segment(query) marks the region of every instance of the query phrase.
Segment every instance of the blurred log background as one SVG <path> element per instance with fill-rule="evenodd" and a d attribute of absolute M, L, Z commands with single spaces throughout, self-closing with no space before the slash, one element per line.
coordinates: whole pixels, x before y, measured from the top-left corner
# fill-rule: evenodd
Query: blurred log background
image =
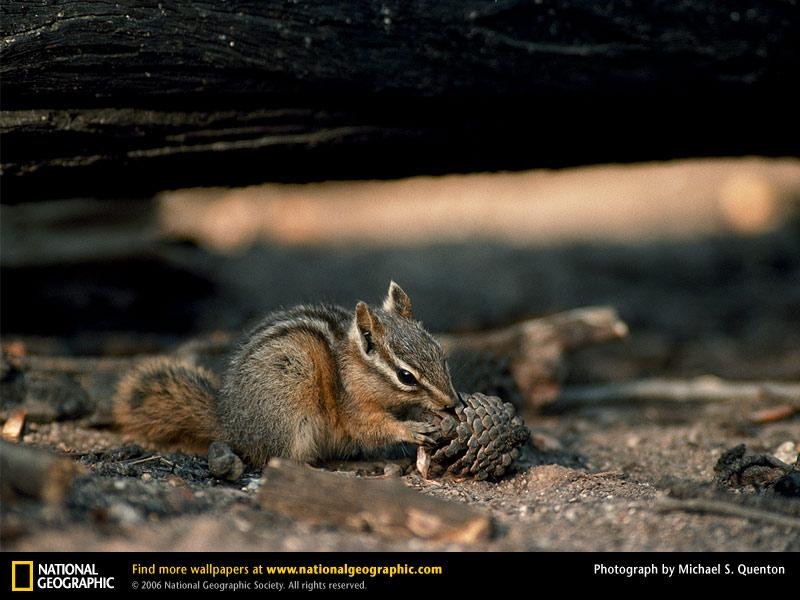
<path fill-rule="evenodd" d="M 358 299 L 379 302 L 391 277 L 402 283 L 413 297 L 417 314 L 431 330 L 442 332 L 478 331 L 581 306 L 613 305 L 632 331 L 628 340 L 600 349 L 585 349 L 573 356 L 570 375 L 575 382 L 625 380 L 640 376 L 693 376 L 711 373 L 734 379 L 800 379 L 800 241 L 796 211 L 800 190 L 800 165 L 795 159 L 780 162 L 752 160 L 605 168 L 601 171 L 576 169 L 545 177 L 494 175 L 405 180 L 401 182 L 338 183 L 169 192 L 148 201 L 76 200 L 29 203 L 2 208 L 2 326 L 5 342 L 22 341 L 29 352 L 51 354 L 118 355 L 165 351 L 192 335 L 237 332 L 276 306 L 326 300 L 353 306 Z"/>

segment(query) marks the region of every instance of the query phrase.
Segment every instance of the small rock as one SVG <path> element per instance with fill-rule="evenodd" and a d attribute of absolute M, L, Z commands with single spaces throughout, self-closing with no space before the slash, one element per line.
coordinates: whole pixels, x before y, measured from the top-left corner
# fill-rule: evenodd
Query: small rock
<path fill-rule="evenodd" d="M 174 487 L 184 486 L 185 482 L 182 478 L 178 476 L 173 474 L 166 477 L 165 479 L 169 486 Z"/>
<path fill-rule="evenodd" d="M 387 477 L 397 478 L 403 476 L 403 470 L 401 466 L 395 463 L 387 463 L 384 468 L 384 475 Z"/>
<path fill-rule="evenodd" d="M 244 471 L 244 465 L 242 461 L 225 442 L 214 441 L 210 446 L 208 453 L 208 459 L 209 469 L 213 477 L 230 481 L 236 481 L 241 477 Z"/>
<path fill-rule="evenodd" d="M 107 513 L 108 519 L 122 525 L 136 525 L 141 523 L 144 520 L 137 510 L 127 503 L 119 502 L 114 504 L 108 509 Z"/>
<path fill-rule="evenodd" d="M 625 443 L 626 447 L 630 449 L 634 449 L 640 444 L 641 440 L 640 436 L 633 434 L 631 434 L 625 437 Z"/>
<path fill-rule="evenodd" d="M 261 485 L 261 481 L 260 477 L 253 477 L 248 480 L 246 485 L 242 487 L 242 491 L 251 492 L 257 491 Z"/>
<path fill-rule="evenodd" d="M 785 463 L 790 464 L 794 464 L 798 459 L 798 453 L 800 451 L 795 443 L 791 441 L 786 441 L 778 446 L 772 455 Z"/>
<path fill-rule="evenodd" d="M 531 432 L 531 441 L 533 445 L 537 450 L 545 452 L 554 452 L 563 450 L 563 446 L 559 440 L 553 436 L 542 432 Z"/>

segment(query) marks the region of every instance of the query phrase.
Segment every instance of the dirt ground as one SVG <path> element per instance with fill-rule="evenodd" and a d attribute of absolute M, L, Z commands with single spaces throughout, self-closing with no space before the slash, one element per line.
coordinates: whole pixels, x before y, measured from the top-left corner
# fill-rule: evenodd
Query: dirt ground
<path fill-rule="evenodd" d="M 724 405 L 619 406 L 571 411 L 530 421 L 534 439 L 516 466 L 516 472 L 498 482 L 424 480 L 409 466 L 402 482 L 422 493 L 469 504 L 492 515 L 496 530 L 490 542 L 476 546 L 442 545 L 415 539 L 388 539 L 382 536 L 294 522 L 259 509 L 255 500 L 260 473 L 250 471 L 234 484 L 210 479 L 204 457 L 150 453 L 135 446 L 125 446 L 118 433 L 88 427 L 86 422 L 66 422 L 34 426 L 23 441 L 66 451 L 87 467 L 87 475 L 78 479 L 64 506 L 48 507 L 32 501 L 6 505 L 2 516 L 4 550 L 111 551 L 121 550 L 232 551 L 422 550 L 575 551 L 800 551 L 800 500 L 757 495 L 752 485 L 727 494 L 753 501 L 769 499 L 772 514 L 794 515 L 794 526 L 783 526 L 751 518 L 669 510 L 661 503 L 664 497 L 712 497 L 724 493 L 712 485 L 715 463 L 726 449 L 744 442 L 750 450 L 772 452 L 786 442 L 800 441 L 800 423 L 797 418 L 759 426 L 747 425 L 749 407 Z"/>

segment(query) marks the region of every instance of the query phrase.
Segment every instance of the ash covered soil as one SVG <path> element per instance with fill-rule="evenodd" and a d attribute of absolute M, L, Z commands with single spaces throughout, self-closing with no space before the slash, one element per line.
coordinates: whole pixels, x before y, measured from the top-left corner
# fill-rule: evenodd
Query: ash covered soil
<path fill-rule="evenodd" d="M 48 447 L 71 456 L 87 468 L 69 492 L 63 505 L 49 506 L 31 500 L 6 504 L 2 517 L 3 546 L 5 550 L 110 551 L 126 550 L 229 551 L 423 550 L 708 551 L 800 551 L 800 500 L 780 496 L 760 485 L 725 486 L 715 482 L 715 465 L 726 450 L 745 443 L 749 453 L 773 453 L 800 439 L 800 422 L 797 417 L 761 425 L 750 424 L 749 416 L 756 406 L 722 403 L 676 406 L 655 404 L 608 406 L 526 418 L 533 437 L 511 473 L 498 482 L 463 480 L 422 480 L 409 459 L 396 461 L 403 469 L 402 482 L 421 493 L 471 505 L 492 516 L 496 529 L 490 541 L 470 546 L 434 543 L 417 539 L 392 539 L 375 534 L 296 522 L 260 509 L 255 497 L 260 483 L 258 471 L 247 472 L 234 484 L 211 479 L 205 457 L 174 453 L 159 453 L 126 443 L 115 430 L 94 428 L 91 419 L 28 426 L 23 442 Z M 716 499 L 755 511 L 745 516 L 695 512 L 667 504 L 682 498 Z M 361 477 L 383 477 L 384 461 L 329 465 Z M 787 518 L 785 523 L 762 520 L 764 513 Z"/>

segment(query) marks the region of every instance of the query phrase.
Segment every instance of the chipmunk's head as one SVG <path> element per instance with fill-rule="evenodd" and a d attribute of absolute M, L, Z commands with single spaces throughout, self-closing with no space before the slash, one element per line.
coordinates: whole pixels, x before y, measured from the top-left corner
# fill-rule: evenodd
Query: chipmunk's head
<path fill-rule="evenodd" d="M 455 406 L 458 401 L 458 395 L 453 386 L 443 350 L 436 340 L 412 316 L 410 298 L 393 280 L 381 308 L 372 308 L 362 301 L 357 304 L 350 332 L 350 342 L 360 364 L 360 381 L 385 406 L 398 408 L 418 406 L 435 410 Z"/>

